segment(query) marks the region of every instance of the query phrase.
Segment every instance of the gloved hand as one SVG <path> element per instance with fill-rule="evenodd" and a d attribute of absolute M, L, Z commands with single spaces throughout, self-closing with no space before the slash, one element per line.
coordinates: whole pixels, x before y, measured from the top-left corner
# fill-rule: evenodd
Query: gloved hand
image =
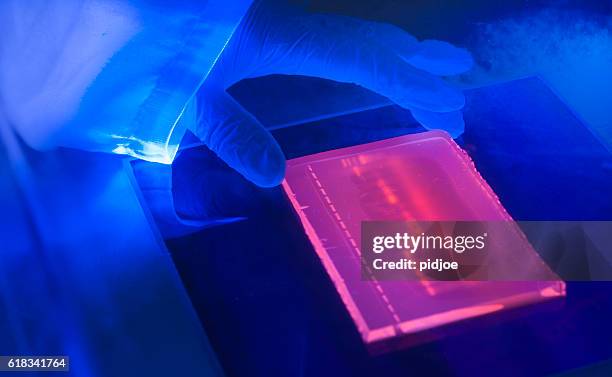
<path fill-rule="evenodd" d="M 197 121 L 192 130 L 203 142 L 231 167 L 259 186 L 268 187 L 278 185 L 284 176 L 284 156 L 272 136 L 260 123 L 225 92 L 228 87 L 243 79 L 273 74 L 304 75 L 357 84 L 385 96 L 402 107 L 410 110 L 417 121 L 427 128 L 445 129 L 455 137 L 463 133 L 463 119 L 460 111 L 464 104 L 462 92 L 448 85 L 440 76 L 459 74 L 469 69 L 473 62 L 469 52 L 444 42 L 432 40 L 419 41 L 404 31 L 392 25 L 332 15 L 304 13 L 275 1 L 264 1 L 254 4 L 226 48 L 197 96 Z"/>

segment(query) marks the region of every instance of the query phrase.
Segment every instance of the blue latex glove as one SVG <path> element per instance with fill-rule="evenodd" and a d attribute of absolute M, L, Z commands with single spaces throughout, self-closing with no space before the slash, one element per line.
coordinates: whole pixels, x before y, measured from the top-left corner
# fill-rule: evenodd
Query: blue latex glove
<path fill-rule="evenodd" d="M 268 187 L 278 185 L 284 176 L 284 156 L 270 133 L 250 114 L 231 98 L 224 90 L 242 79 L 275 74 L 300 75 L 318 77 L 349 83 L 355 83 L 389 98 L 399 105 L 410 110 L 415 118 L 425 127 L 445 129 L 455 137 L 463 133 L 463 119 L 460 111 L 464 104 L 464 97 L 460 90 L 451 87 L 440 77 L 462 73 L 470 68 L 473 62 L 469 52 L 444 42 L 431 40 L 419 41 L 404 31 L 392 25 L 365 21 L 341 16 L 304 13 L 273 1 L 264 1 L 254 4 L 243 22 L 232 38 L 197 97 L 197 121 L 192 130 L 203 142 L 231 167 L 259 186 Z"/>

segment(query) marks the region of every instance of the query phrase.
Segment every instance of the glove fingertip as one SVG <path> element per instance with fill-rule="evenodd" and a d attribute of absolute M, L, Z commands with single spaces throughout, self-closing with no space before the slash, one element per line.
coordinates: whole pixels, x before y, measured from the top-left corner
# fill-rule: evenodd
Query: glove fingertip
<path fill-rule="evenodd" d="M 243 155 L 241 164 L 237 169 L 243 176 L 258 186 L 263 187 L 273 187 L 279 185 L 284 178 L 286 165 L 284 155 L 278 146 L 274 141 L 274 144 L 265 146 L 263 151 L 259 148 L 254 148 Z"/>
<path fill-rule="evenodd" d="M 463 134 L 465 129 L 465 125 L 462 112 L 460 111 L 446 112 L 434 112 L 417 109 L 411 109 L 411 113 L 416 120 L 428 130 L 439 129 L 443 130 L 449 133 L 453 138 L 457 138 Z"/>
<path fill-rule="evenodd" d="M 282 181 L 284 179 L 286 166 L 285 161 L 283 156 L 276 158 L 276 157 L 272 159 L 261 165 L 261 169 L 254 175 L 252 181 L 257 185 L 261 187 L 274 187 L 279 185 Z"/>
<path fill-rule="evenodd" d="M 474 61 L 470 52 L 463 48 L 458 47 L 446 42 L 435 40 L 426 40 L 421 42 L 416 53 L 408 58 L 408 62 L 412 64 L 416 67 L 436 75 L 445 76 L 460 74 L 469 70 L 474 65 Z"/>

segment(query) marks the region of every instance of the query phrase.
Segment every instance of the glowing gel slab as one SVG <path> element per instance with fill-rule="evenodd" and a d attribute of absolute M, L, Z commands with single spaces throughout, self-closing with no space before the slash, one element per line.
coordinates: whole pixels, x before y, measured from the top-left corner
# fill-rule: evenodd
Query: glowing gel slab
<path fill-rule="evenodd" d="M 385 140 L 316 154 L 289 160 L 283 187 L 298 214 L 306 232 L 364 340 L 368 345 L 383 344 L 392 339 L 401 337 L 408 344 L 430 338 L 431 334 L 448 328 L 450 324 L 496 312 L 565 295 L 565 285 L 550 270 L 542 275 L 551 277 L 545 281 L 381 281 L 362 279 L 359 250 L 361 222 L 368 220 L 384 221 L 419 220 L 510 221 L 511 219 L 491 189 L 478 173 L 468 155 L 444 132 L 434 131 Z"/>

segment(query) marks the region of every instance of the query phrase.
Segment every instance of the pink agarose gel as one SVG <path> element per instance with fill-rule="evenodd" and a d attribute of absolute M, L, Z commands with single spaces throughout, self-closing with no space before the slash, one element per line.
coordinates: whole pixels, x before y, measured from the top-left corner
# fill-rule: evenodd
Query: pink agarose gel
<path fill-rule="evenodd" d="M 444 132 L 430 131 L 316 154 L 289 160 L 283 187 L 300 218 L 306 232 L 364 340 L 368 344 L 383 342 L 400 336 L 417 338 L 433 329 L 467 319 L 565 295 L 565 285 L 553 273 L 545 271 L 543 276 L 551 276 L 545 281 L 369 281 L 361 277 L 359 249 L 361 222 L 366 220 L 391 221 L 403 220 L 478 221 L 510 221 L 511 219 L 491 189 L 477 172 L 469 156 Z"/>

